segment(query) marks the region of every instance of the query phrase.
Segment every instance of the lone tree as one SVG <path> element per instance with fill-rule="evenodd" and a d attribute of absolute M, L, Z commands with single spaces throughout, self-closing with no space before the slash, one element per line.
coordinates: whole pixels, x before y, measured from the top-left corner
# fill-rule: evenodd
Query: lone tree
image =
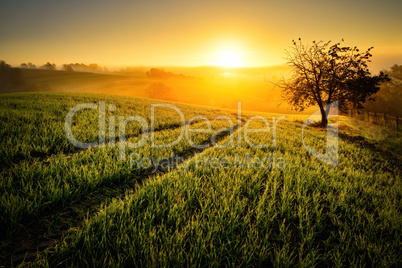
<path fill-rule="evenodd" d="M 287 56 L 288 64 L 291 68 L 291 75 L 289 79 L 283 79 L 277 84 L 282 88 L 283 98 L 297 110 L 302 111 L 309 106 L 318 105 L 322 116 L 321 126 L 327 126 L 328 121 L 327 116 L 329 112 L 325 110 L 326 105 L 338 100 L 339 110 L 345 111 L 351 108 L 363 108 L 362 104 L 374 94 L 378 92 L 380 83 L 389 80 L 388 76 L 382 72 L 378 75 L 372 76 L 366 63 L 370 61 L 372 47 L 365 52 L 361 53 L 357 47 L 342 47 L 340 42 L 330 46 L 331 41 L 325 42 L 321 41 L 319 42 L 313 41 L 311 45 L 303 45 L 300 38 L 298 42 L 293 40 L 292 51 L 287 51 Z"/>

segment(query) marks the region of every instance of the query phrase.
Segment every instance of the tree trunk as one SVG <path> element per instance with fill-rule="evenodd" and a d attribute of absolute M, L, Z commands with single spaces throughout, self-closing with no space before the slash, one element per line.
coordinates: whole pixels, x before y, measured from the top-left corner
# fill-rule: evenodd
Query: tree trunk
<path fill-rule="evenodd" d="M 325 107 L 320 107 L 320 110 L 322 118 L 320 126 L 321 125 L 323 127 L 327 127 L 328 122 L 327 118 L 327 114 L 324 108 Z"/>

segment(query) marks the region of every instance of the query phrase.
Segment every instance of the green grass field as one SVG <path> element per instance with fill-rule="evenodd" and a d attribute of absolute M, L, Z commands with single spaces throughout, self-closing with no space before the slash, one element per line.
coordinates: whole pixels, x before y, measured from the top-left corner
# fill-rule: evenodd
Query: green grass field
<path fill-rule="evenodd" d="M 257 149 L 247 143 L 242 135 L 248 121 L 256 113 L 243 111 L 241 122 L 236 111 L 176 103 L 172 103 L 182 111 L 187 121 L 194 116 L 202 115 L 211 122 L 211 131 L 191 132 L 191 141 L 205 148 L 195 148 L 184 138 L 171 147 L 160 149 L 153 147 L 149 140 L 140 148 L 125 148 L 126 160 L 119 159 L 119 149 L 122 144 L 118 123 L 118 116 L 140 115 L 149 123 L 151 105 L 162 101 L 110 95 L 79 93 L 21 93 L 0 95 L 0 155 L 1 159 L 0 188 L 0 266 L 74 267 L 189 266 L 243 266 L 308 267 L 349 266 L 398 267 L 402 265 L 402 208 L 401 153 L 402 134 L 345 117 L 339 116 L 339 165 L 332 167 L 311 156 L 303 147 L 301 137 L 303 116 L 289 116 L 277 124 L 275 147 L 270 133 L 250 133 L 249 138 L 255 144 L 271 144 L 267 148 Z M 77 104 L 101 102 L 116 105 L 115 111 L 106 110 L 106 123 L 109 127 L 113 116 L 117 126 L 112 128 L 116 134 L 116 145 L 108 141 L 104 147 L 81 149 L 75 147 L 67 139 L 64 130 L 64 120 L 69 110 Z M 181 120 L 173 110 L 161 108 L 156 116 L 154 136 L 157 145 L 172 142 L 180 136 Z M 89 142 L 99 140 L 98 111 L 86 110 L 77 113 L 73 121 L 72 132 L 80 141 Z M 311 127 L 306 130 L 306 143 L 322 151 L 325 140 L 325 129 Z M 131 165 L 130 153 L 142 159 L 165 159 L 180 158 L 180 163 L 162 169 L 151 162 L 146 165 Z M 138 142 L 144 134 L 138 123 L 129 123 L 125 135 L 130 143 Z M 271 155 L 271 162 L 265 167 L 231 165 L 241 159 L 261 159 Z M 195 120 L 190 127 L 194 129 L 205 128 L 205 120 Z M 237 124 L 231 126 L 227 120 L 212 120 L 217 116 L 225 116 Z M 210 159 L 225 159 L 225 165 L 213 165 Z M 256 119 L 249 127 L 263 127 L 262 122 Z M 272 114 L 258 113 L 268 119 L 273 126 Z M 231 130 L 222 132 L 214 136 L 214 131 Z M 211 144 L 211 138 L 216 138 L 216 144 Z M 106 132 L 106 142 L 111 137 Z"/>

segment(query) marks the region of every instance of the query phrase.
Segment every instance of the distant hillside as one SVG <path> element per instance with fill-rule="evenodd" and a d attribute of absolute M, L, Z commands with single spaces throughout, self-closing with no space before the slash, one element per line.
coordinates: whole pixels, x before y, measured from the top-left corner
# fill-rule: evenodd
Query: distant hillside
<path fill-rule="evenodd" d="M 72 72 L 55 70 L 33 69 L 21 69 L 22 76 L 28 83 L 33 84 L 47 84 L 51 86 L 58 86 L 62 83 L 89 83 L 103 81 L 107 81 L 119 79 L 123 79 L 126 77 L 119 75 L 103 74 L 87 72 Z"/>
<path fill-rule="evenodd" d="M 164 68 L 163 74 L 183 74 L 179 75 L 162 76 L 146 74 L 151 69 L 128 68 L 119 72 L 99 73 L 34 69 L 19 69 L 22 77 L 28 86 L 24 88 L 10 88 L 5 91 L 0 89 L 0 93 L 27 92 L 74 92 L 110 94 L 173 101 L 177 102 L 226 108 L 236 108 L 240 100 L 244 110 L 250 110 L 268 112 L 294 113 L 286 103 L 280 104 L 280 89 L 273 84 L 288 73 L 288 66 L 277 66 L 253 68 L 228 68 L 216 66 L 203 66 L 201 67 L 172 67 Z M 311 108 L 304 113 L 314 112 L 316 108 Z"/>
<path fill-rule="evenodd" d="M 130 76 L 118 74 L 105 74 L 85 72 L 73 72 L 53 70 L 33 69 L 21 69 L 22 77 L 25 79 L 26 83 L 32 85 L 32 91 L 82 92 L 106 93 L 113 94 L 119 94 L 119 91 L 113 90 L 118 85 L 122 84 L 126 85 L 128 80 L 134 79 Z M 145 80 L 145 74 L 143 76 Z"/>

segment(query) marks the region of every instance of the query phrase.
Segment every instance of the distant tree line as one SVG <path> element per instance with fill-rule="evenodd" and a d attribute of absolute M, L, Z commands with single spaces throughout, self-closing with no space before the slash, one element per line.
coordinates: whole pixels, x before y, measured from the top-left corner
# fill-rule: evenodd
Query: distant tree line
<path fill-rule="evenodd" d="M 35 69 L 37 68 L 36 65 L 30 62 L 26 63 L 22 63 L 20 66 L 21 68 L 26 69 Z"/>
<path fill-rule="evenodd" d="M 87 65 L 83 63 L 72 63 L 68 64 L 63 64 L 62 66 L 62 70 L 67 71 L 74 72 L 72 71 L 83 72 L 97 72 L 108 71 L 108 69 L 107 68 L 103 66 L 99 66 L 99 65 L 95 63 Z M 53 63 L 47 62 L 47 63 L 41 66 L 40 69 L 53 70 L 57 70 L 57 66 Z M 27 69 L 37 69 L 37 66 L 31 62 L 27 62 L 29 63 L 24 63 L 20 64 L 20 68 Z"/>
<path fill-rule="evenodd" d="M 71 71 L 86 72 L 97 72 L 108 71 L 106 67 L 99 66 L 99 65 L 95 63 L 87 65 L 82 63 L 72 63 L 68 64 L 63 64 L 63 70 L 73 72 Z"/>
<path fill-rule="evenodd" d="M 47 63 L 41 66 L 40 69 L 52 70 L 56 70 L 57 69 L 56 64 L 48 62 Z M 34 64 L 30 62 L 26 63 L 24 63 L 20 64 L 20 68 L 25 69 L 37 69 L 37 66 Z"/>
<path fill-rule="evenodd" d="M 162 68 L 151 68 L 150 70 L 146 72 L 147 77 L 150 78 L 162 79 L 173 78 L 185 78 L 188 77 L 182 74 L 175 74 L 171 72 L 166 71 Z"/>
<path fill-rule="evenodd" d="M 370 101 L 366 102 L 364 106 L 365 110 L 372 112 L 383 113 L 390 114 L 388 115 L 402 116 L 402 65 L 394 64 L 389 70 L 385 70 L 384 73 L 388 74 L 390 81 L 387 82 L 381 85 L 380 89 L 374 96 L 375 101 Z"/>
<path fill-rule="evenodd" d="M 40 68 L 43 68 L 41 69 L 51 70 L 53 70 L 51 71 L 57 70 L 56 64 L 48 62 Z"/>

